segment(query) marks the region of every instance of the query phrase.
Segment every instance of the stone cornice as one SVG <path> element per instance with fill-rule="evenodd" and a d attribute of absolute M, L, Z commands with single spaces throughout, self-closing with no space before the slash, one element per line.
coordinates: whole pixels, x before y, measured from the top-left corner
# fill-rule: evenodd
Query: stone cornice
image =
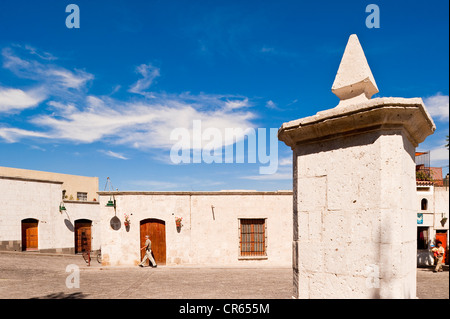
<path fill-rule="evenodd" d="M 427 111 L 421 98 L 393 98 L 376 98 L 363 103 L 339 107 L 319 112 L 316 115 L 284 123 L 278 131 L 278 138 L 292 148 L 299 143 L 306 143 L 323 139 L 328 139 L 345 134 L 353 134 L 364 131 L 376 129 L 402 127 L 408 132 L 408 137 L 414 146 L 424 141 L 426 137 L 434 132 L 436 127 L 431 117 Z"/>

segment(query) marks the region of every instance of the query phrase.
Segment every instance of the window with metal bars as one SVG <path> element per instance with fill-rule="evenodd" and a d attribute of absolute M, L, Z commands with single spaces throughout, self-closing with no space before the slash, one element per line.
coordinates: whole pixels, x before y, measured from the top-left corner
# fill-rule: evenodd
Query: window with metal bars
<path fill-rule="evenodd" d="M 77 200 L 82 201 L 87 201 L 87 193 L 83 192 L 77 192 Z"/>
<path fill-rule="evenodd" d="M 266 256 L 266 226 L 265 219 L 240 219 L 240 256 Z"/>

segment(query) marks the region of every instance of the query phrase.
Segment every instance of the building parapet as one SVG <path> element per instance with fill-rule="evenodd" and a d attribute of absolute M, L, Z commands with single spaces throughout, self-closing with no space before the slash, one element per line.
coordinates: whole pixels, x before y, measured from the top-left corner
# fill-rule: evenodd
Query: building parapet
<path fill-rule="evenodd" d="M 50 180 L 42 179 L 30 178 L 15 176 L 0 176 L 0 179 L 14 180 L 21 181 L 29 182 L 48 183 L 59 184 L 63 184 L 63 182 L 61 181 Z"/>
<path fill-rule="evenodd" d="M 254 191 L 236 190 L 237 191 L 228 190 L 226 191 L 122 191 L 106 192 L 108 191 L 96 192 L 101 196 L 108 196 L 112 195 L 116 196 L 127 195 L 188 195 L 197 196 L 209 195 L 213 196 L 230 195 L 287 195 L 292 196 L 294 191 Z"/>

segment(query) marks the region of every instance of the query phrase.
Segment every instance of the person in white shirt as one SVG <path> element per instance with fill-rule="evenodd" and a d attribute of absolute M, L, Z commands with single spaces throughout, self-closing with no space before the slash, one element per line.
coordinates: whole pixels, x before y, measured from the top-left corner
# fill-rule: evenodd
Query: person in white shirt
<path fill-rule="evenodd" d="M 149 259 L 150 263 L 150 267 L 151 265 L 153 268 L 157 267 L 157 265 L 152 255 L 151 246 L 151 242 L 148 235 L 145 236 L 146 239 L 145 244 L 141 249 L 141 250 L 146 249 L 146 251 L 145 255 L 143 259 L 139 265 L 140 267 L 144 267 L 144 265 L 147 259 Z"/>

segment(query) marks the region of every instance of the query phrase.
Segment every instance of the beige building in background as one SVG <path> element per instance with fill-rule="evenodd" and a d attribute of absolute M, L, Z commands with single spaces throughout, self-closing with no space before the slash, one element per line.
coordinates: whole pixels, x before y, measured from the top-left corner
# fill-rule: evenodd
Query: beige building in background
<path fill-rule="evenodd" d="M 61 190 L 62 194 L 66 200 L 95 201 L 97 200 L 97 192 L 99 188 L 99 184 L 98 177 L 90 177 L 57 173 L 32 170 L 23 169 L 6 167 L 0 167 L 0 176 L 17 177 L 27 179 L 33 179 L 62 182 L 62 186 Z"/>

